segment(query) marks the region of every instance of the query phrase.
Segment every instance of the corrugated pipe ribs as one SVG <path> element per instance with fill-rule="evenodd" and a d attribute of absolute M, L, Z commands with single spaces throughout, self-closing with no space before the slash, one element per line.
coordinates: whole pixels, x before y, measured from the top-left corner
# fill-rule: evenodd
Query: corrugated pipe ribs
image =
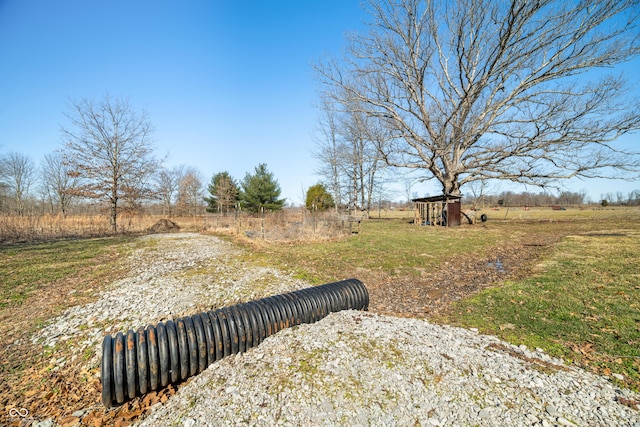
<path fill-rule="evenodd" d="M 163 322 L 133 331 L 119 332 L 114 337 L 110 335 L 105 336 L 102 346 L 101 377 L 102 385 L 102 403 L 108 408 L 148 392 L 160 389 L 171 383 L 176 383 L 201 372 L 214 362 L 228 355 L 240 353 L 258 345 L 267 337 L 282 329 L 304 323 L 313 323 L 333 312 L 350 309 L 368 310 L 369 294 L 363 283 L 356 279 L 348 280 L 312 287 Z"/>

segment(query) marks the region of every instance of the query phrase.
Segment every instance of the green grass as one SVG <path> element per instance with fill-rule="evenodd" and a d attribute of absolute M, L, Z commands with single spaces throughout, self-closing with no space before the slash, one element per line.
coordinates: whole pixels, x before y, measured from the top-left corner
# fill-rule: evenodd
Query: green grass
<path fill-rule="evenodd" d="M 631 229 L 567 236 L 539 266 L 540 272 L 517 282 L 508 282 L 459 303 L 440 321 L 466 327 L 474 327 L 517 345 L 524 344 L 531 348 L 540 347 L 550 354 L 603 374 L 617 373 L 624 375 L 626 385 L 637 390 L 640 386 L 640 245 L 640 223 L 624 224 Z"/>
<path fill-rule="evenodd" d="M 0 308 L 11 306 L 20 305 L 42 286 L 76 275 L 87 267 L 92 267 L 94 272 L 99 273 L 101 267 L 100 262 L 102 257 L 113 252 L 115 248 L 132 239 L 122 237 L 116 238 L 66 240 L 43 243 L 15 245 L 0 247 L 0 275 L 3 279 L 0 284 Z"/>
<path fill-rule="evenodd" d="M 253 255 L 265 257 L 270 262 L 293 271 L 295 275 L 315 283 L 331 281 L 353 276 L 356 271 L 378 271 L 392 276 L 415 277 L 425 270 L 437 268 L 446 260 L 467 254 L 483 255 L 489 247 L 503 237 L 500 228 L 474 227 L 450 228 L 414 226 L 405 221 L 393 219 L 381 220 L 374 220 L 362 222 L 360 234 L 335 242 L 304 243 L 292 245 L 276 244 L 252 249 Z"/>
<path fill-rule="evenodd" d="M 485 258 L 491 256 L 493 248 L 506 242 L 514 245 L 543 243 L 548 246 L 533 273 L 520 280 L 500 283 L 453 306 L 446 315 L 429 320 L 443 323 L 477 328 L 513 343 L 542 348 L 548 353 L 602 374 L 623 374 L 625 386 L 640 390 L 640 249 L 640 210 L 556 211 L 540 212 L 510 211 L 507 220 L 503 211 L 492 213 L 488 223 L 452 228 L 414 226 L 401 219 L 375 219 L 363 222 L 360 234 L 332 242 L 285 244 L 256 244 L 242 255 L 244 261 L 277 267 L 313 283 L 324 283 L 349 277 L 380 278 L 382 282 L 404 279 L 409 283 L 418 283 L 421 273 L 435 269 L 446 269 L 448 264 L 471 257 Z M 134 248 L 131 237 L 74 240 L 0 247 L 0 311 L 17 310 L 18 315 L 30 305 L 23 303 L 41 289 L 73 280 L 80 286 L 104 276 L 112 278 L 118 255 Z M 24 318 L 34 315 L 26 310 Z M 42 321 L 35 315 L 32 322 Z M 537 218 L 524 218 L 526 213 Z"/>

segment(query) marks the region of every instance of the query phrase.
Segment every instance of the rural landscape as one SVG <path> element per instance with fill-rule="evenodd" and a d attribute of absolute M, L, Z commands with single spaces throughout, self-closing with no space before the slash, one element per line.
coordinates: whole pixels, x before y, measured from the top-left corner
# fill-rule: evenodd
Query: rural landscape
<path fill-rule="evenodd" d="M 291 97 L 279 111 L 279 95 L 302 97 L 298 80 L 285 73 L 303 58 L 287 54 L 286 64 L 261 52 L 274 36 L 304 52 L 324 43 L 307 18 L 327 12 L 317 4 L 264 10 L 275 20 L 293 12 L 283 38 L 262 14 L 215 2 L 195 2 L 194 9 L 134 9 L 121 19 L 139 35 L 137 13 L 148 21 L 146 44 L 125 59 L 126 72 L 87 71 L 66 83 L 67 97 L 55 124 L 57 138 L 29 133 L 41 125 L 13 115 L 0 129 L 0 425 L 17 426 L 381 425 L 416 426 L 640 426 L 640 206 L 639 97 L 635 64 L 640 56 L 640 8 L 637 1 L 370 0 L 361 5 L 366 21 L 345 35 L 340 57 L 324 54 L 312 62 L 314 123 L 303 138 L 295 130 L 308 120 Z M 6 34 L 24 34 L 14 25 L 4 34 L 5 12 L 25 20 L 32 13 L 9 1 L 0 7 L 0 43 Z M 90 36 L 66 35 L 85 68 L 83 39 L 104 41 L 99 30 L 84 28 Z M 147 13 L 176 26 L 176 39 L 169 42 Z M 94 94 L 103 73 L 124 77 Z M 283 87 L 260 82 L 270 74 L 287 80 Z M 137 66 L 159 56 L 164 59 L 141 74 Z M 106 45 L 132 47 L 136 36 Z M 21 142 L 6 148 L 6 134 Z M 125 89 L 147 88 L 128 97 Z M 144 79 L 129 86 L 128 76 Z M 329 11 L 330 23 L 341 14 Z M 58 26 L 73 28 L 80 20 Z"/>
<path fill-rule="evenodd" d="M 589 206 L 559 210 L 548 208 L 487 210 L 488 221 L 451 228 L 412 225 L 410 212 L 388 212 L 362 222 L 360 230 L 329 240 L 315 238 L 309 222 L 307 241 L 270 242 L 227 227 L 202 229 L 200 221 L 174 219 L 183 231 L 171 230 L 177 234 L 192 232 L 217 235 L 232 246 L 240 262 L 255 266 L 269 266 L 312 285 L 356 277 L 365 283 L 371 295 L 370 312 L 399 317 L 423 318 L 430 322 L 473 328 L 514 344 L 543 349 L 549 355 L 608 379 L 614 384 L 636 391 L 640 390 L 639 315 L 640 285 L 638 281 L 640 218 L 639 208 L 607 208 Z M 176 390 L 169 388 L 107 411 L 99 404 L 100 386 L 95 350 L 101 338 L 87 346 L 85 328 L 50 345 L 31 338 L 68 308 L 93 302 L 101 292 L 111 288 L 134 267 L 121 263 L 133 251 L 153 251 L 153 240 L 141 239 L 140 232 L 110 237 L 65 239 L 45 242 L 5 245 L 1 248 L 3 285 L 2 296 L 2 406 L 28 408 L 34 419 L 44 420 L 51 417 L 62 425 L 76 422 L 125 425 L 143 415 L 152 404 L 163 401 Z M 280 285 L 276 276 L 260 277 L 224 302 L 228 304 L 254 298 Z M 202 281 L 226 281 L 230 278 L 214 272 L 218 259 L 210 259 L 180 273 Z M 104 332 L 126 328 L 127 320 L 104 321 Z M 194 300 L 189 313 L 173 312 L 174 316 L 190 314 L 206 308 Z M 638 401 L 632 399 L 621 402 L 637 410 Z"/>

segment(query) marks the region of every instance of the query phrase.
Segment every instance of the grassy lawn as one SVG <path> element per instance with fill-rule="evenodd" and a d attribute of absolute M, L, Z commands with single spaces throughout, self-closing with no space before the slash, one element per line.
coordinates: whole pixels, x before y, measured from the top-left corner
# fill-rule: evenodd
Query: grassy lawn
<path fill-rule="evenodd" d="M 599 373 L 609 375 L 613 373 L 624 376 L 623 383 L 638 391 L 640 383 L 640 252 L 640 222 L 624 223 L 625 228 L 589 232 L 580 235 L 566 236 L 538 266 L 539 273 L 519 281 L 505 283 L 480 293 L 455 305 L 448 315 L 437 321 L 468 327 L 476 327 L 482 332 L 494 335 L 515 344 L 524 344 L 532 348 L 541 347 L 550 354 L 578 364 Z"/>
<path fill-rule="evenodd" d="M 543 348 L 547 353 L 604 375 L 623 375 L 623 380 L 612 377 L 614 381 L 640 391 L 640 210 L 570 210 L 564 211 L 530 210 L 490 211 L 488 223 L 449 229 L 434 227 L 415 227 L 400 219 L 374 220 L 362 223 L 362 233 L 345 240 L 329 243 L 286 245 L 264 245 L 252 248 L 252 256 L 274 265 L 284 266 L 295 274 L 316 284 L 351 277 L 366 277 L 374 270 L 385 276 L 407 279 L 416 278 L 425 270 L 447 268 L 447 264 L 466 257 L 490 256 L 496 245 L 509 243 L 515 248 L 519 245 L 541 245 L 546 247 L 545 255 L 523 279 L 496 284 L 492 287 L 456 304 L 444 315 L 429 319 L 435 322 L 478 328 L 482 332 L 495 335 L 514 344 L 524 344 L 531 348 Z"/>
<path fill-rule="evenodd" d="M 126 270 L 121 267 L 121 258 L 133 248 L 131 237 L 64 240 L 41 243 L 19 244 L 0 246 L 0 377 L 5 387 L 0 387 L 0 406 L 26 405 L 25 398 L 42 392 L 44 383 L 54 398 L 38 399 L 29 408 L 30 413 L 34 413 L 61 393 L 60 384 L 65 384 L 63 390 L 71 390 L 65 400 L 69 402 L 77 401 L 81 389 L 96 392 L 89 387 L 96 382 L 93 373 L 81 370 L 79 361 L 52 369 L 51 357 L 67 360 L 69 340 L 51 349 L 31 344 L 30 338 L 33 332 L 68 307 L 86 303 L 94 299 L 102 288 L 121 276 Z"/>
<path fill-rule="evenodd" d="M 244 241 L 247 261 L 278 267 L 315 285 L 356 276 L 364 281 L 378 279 L 385 283 L 400 281 L 428 286 L 425 272 L 448 269 L 451 264 L 470 259 L 489 259 L 498 247 L 508 250 L 531 246 L 544 247 L 542 258 L 524 270 L 521 278 L 496 283 L 491 287 L 453 305 L 444 315 L 430 317 L 430 321 L 475 328 L 513 343 L 542 348 L 548 353 L 604 375 L 622 375 L 622 381 L 612 376 L 613 380 L 640 391 L 640 210 L 569 210 L 565 211 L 504 209 L 500 211 L 487 211 L 489 222 L 450 228 L 412 226 L 406 218 L 373 219 L 362 223 L 360 234 L 332 242 L 283 244 Z M 2 346 L 69 306 L 81 303 L 103 284 L 118 279 L 118 259 L 132 249 L 130 237 L 74 240 L 0 247 L 0 333 Z M 18 367 L 10 364 L 0 370 L 6 373 Z M 0 354 L 5 360 L 13 354 Z"/>
<path fill-rule="evenodd" d="M 252 254 L 270 264 L 276 263 L 313 283 L 320 283 L 354 276 L 354 271 L 371 270 L 381 271 L 392 276 L 417 277 L 424 270 L 442 267 L 443 263 L 454 262 L 457 258 L 470 256 L 483 257 L 489 255 L 495 246 L 501 244 L 545 244 L 549 241 L 570 233 L 583 233 L 612 227 L 617 228 L 627 223 L 637 224 L 640 219 L 640 210 L 611 209 L 607 210 L 596 209 L 552 211 L 548 208 L 526 210 L 514 208 L 482 211 L 489 217 L 489 222 L 451 228 L 416 226 L 409 224 L 411 212 L 384 212 L 379 220 L 377 212 L 372 213 L 371 220 L 362 222 L 360 234 L 336 242 L 254 245 L 250 246 Z"/>
<path fill-rule="evenodd" d="M 109 273 L 109 266 L 104 264 L 105 258 L 112 254 L 118 246 L 132 239 L 126 238 L 103 238 L 99 239 L 65 240 L 43 243 L 0 246 L 0 275 L 3 279 L 0 285 L 0 309 L 6 307 L 20 305 L 41 288 L 56 282 L 80 275 L 88 275 L 95 276 Z"/>
<path fill-rule="evenodd" d="M 296 275 L 313 283 L 320 283 L 352 277 L 358 272 L 367 271 L 379 271 L 384 274 L 396 277 L 417 277 L 424 270 L 438 268 L 445 260 L 469 254 L 483 255 L 487 249 L 505 236 L 503 227 L 463 227 L 447 229 L 439 227 L 414 226 L 401 219 L 375 219 L 362 222 L 360 234 L 335 242 L 262 245 L 251 249 L 254 255 L 261 258 L 266 262 L 286 267 Z"/>

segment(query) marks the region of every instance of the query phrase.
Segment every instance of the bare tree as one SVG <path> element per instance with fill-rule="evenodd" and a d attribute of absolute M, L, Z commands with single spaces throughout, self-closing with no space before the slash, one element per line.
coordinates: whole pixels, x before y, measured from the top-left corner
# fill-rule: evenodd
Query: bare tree
<path fill-rule="evenodd" d="M 374 193 L 379 182 L 379 175 L 384 165 L 383 161 L 379 154 L 378 147 L 385 138 L 385 130 L 369 117 L 353 108 L 338 105 L 330 102 L 325 98 L 321 108 L 321 115 L 319 121 L 319 133 L 316 139 L 316 148 L 315 157 L 322 163 L 319 172 L 328 180 L 331 193 L 337 203 L 346 203 L 351 207 L 356 207 L 366 211 L 370 210 Z"/>
<path fill-rule="evenodd" d="M 112 232 L 117 232 L 117 218 L 123 204 L 135 205 L 141 200 L 150 196 L 152 192 L 149 180 L 159 162 L 154 158 L 150 139 L 151 125 L 145 113 L 138 114 L 126 99 L 111 99 L 108 95 L 98 102 L 88 99 L 70 102 L 66 115 L 71 125 L 61 130 L 66 143 L 64 152 L 65 160 L 75 174 L 82 178 L 82 184 L 77 187 L 75 193 L 82 196 L 106 201 L 109 207 L 109 217 Z"/>
<path fill-rule="evenodd" d="M 329 190 L 335 202 L 335 209 L 338 210 L 340 204 L 344 203 L 343 196 L 343 189 L 340 170 L 340 156 L 338 126 L 338 112 L 334 104 L 325 96 L 319 109 L 321 114 L 318 120 L 317 136 L 315 136 L 316 148 L 313 154 L 316 159 L 320 161 L 320 167 L 317 172 L 324 177 L 328 185 Z"/>
<path fill-rule="evenodd" d="M 636 57 L 640 51 L 638 4 L 636 0 L 615 0 L 567 2 L 560 0 L 512 0 L 504 1 L 482 0 L 431 1 L 415 0 L 371 0 L 369 10 L 373 18 L 369 32 L 352 36 L 350 50 L 344 62 L 326 61 L 316 67 L 319 76 L 337 102 L 357 106 L 360 112 L 378 120 L 391 131 L 391 137 L 381 150 L 388 165 L 422 170 L 426 178 L 434 177 L 441 183 L 443 194 L 459 194 L 461 185 L 480 180 L 501 179 L 545 187 L 557 179 L 575 177 L 622 177 L 627 172 L 640 170 L 637 153 L 624 152 L 614 144 L 618 137 L 640 128 L 638 93 L 629 89 L 622 77 L 595 73 Z"/>
<path fill-rule="evenodd" d="M 74 195 L 74 189 L 79 185 L 79 176 L 73 171 L 72 171 L 69 164 L 65 163 L 61 154 L 57 152 L 45 156 L 41 166 L 43 191 L 50 199 L 52 203 L 56 205 L 63 217 L 66 216 Z"/>
<path fill-rule="evenodd" d="M 195 216 L 202 211 L 202 208 L 204 204 L 203 185 L 203 180 L 202 175 L 199 170 L 189 167 L 184 172 L 180 179 L 178 187 L 178 206 L 182 208 L 187 215 Z"/>
<path fill-rule="evenodd" d="M 640 189 L 636 189 L 629 192 L 627 199 L 627 202 L 629 206 L 636 206 L 640 205 Z"/>
<path fill-rule="evenodd" d="M 34 162 L 29 156 L 20 153 L 12 152 L 0 157 L 0 185 L 4 186 L 9 196 L 13 203 L 13 210 L 18 215 L 24 215 L 26 212 L 26 204 L 31 186 L 35 183 L 36 177 L 36 168 Z"/>
<path fill-rule="evenodd" d="M 172 207 L 177 195 L 180 181 L 184 173 L 184 166 L 177 166 L 170 169 L 162 168 L 155 174 L 155 189 L 156 193 L 162 202 L 163 208 L 163 215 L 172 216 Z"/>
<path fill-rule="evenodd" d="M 349 204 L 368 212 L 371 208 L 372 197 L 376 189 L 377 180 L 383 163 L 379 153 L 378 146 L 384 137 L 381 132 L 381 128 L 367 116 L 356 109 L 350 109 L 341 116 L 339 131 L 341 138 L 339 149 L 339 167 L 348 180 L 347 188 L 349 188 Z"/>

